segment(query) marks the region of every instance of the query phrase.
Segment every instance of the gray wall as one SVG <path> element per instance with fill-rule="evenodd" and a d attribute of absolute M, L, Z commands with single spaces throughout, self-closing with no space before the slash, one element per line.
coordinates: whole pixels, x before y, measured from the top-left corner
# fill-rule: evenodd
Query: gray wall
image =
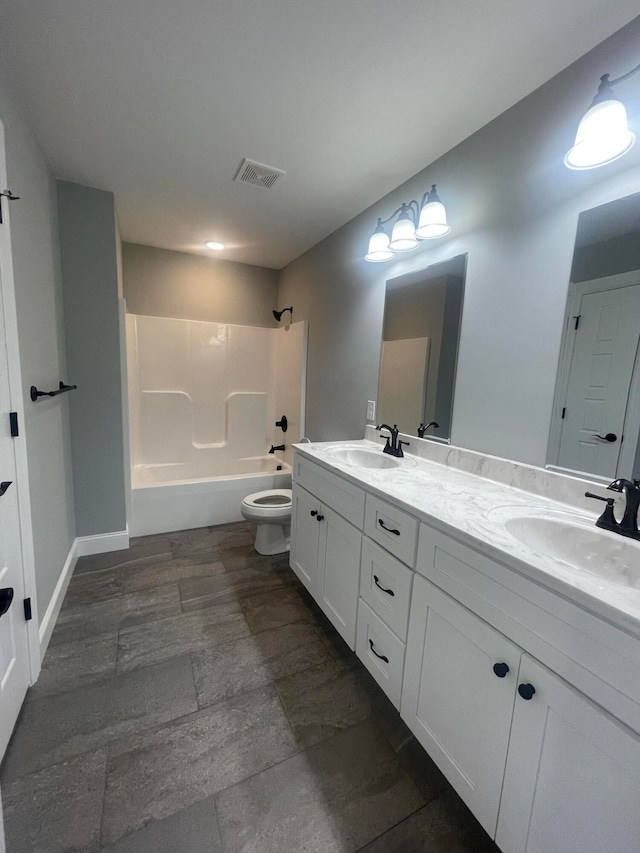
<path fill-rule="evenodd" d="M 271 313 L 274 308 L 282 307 L 277 304 L 278 271 L 270 269 L 136 244 L 123 243 L 124 295 L 129 313 L 175 318 L 269 327 L 277 325 Z"/>
<path fill-rule="evenodd" d="M 64 396 L 32 404 L 28 391 L 32 383 L 44 389 L 56 387 L 59 380 L 67 378 L 57 234 L 56 187 L 49 168 L 33 134 L 18 112 L 5 83 L 0 79 L 0 119 L 4 126 L 9 187 L 21 198 L 11 206 L 11 236 L 17 308 L 23 391 L 24 421 L 22 425 L 28 456 L 38 616 L 41 622 L 75 537 L 69 428 L 68 401 Z"/>
<path fill-rule="evenodd" d="M 601 73 L 622 74 L 637 63 L 640 38 L 639 18 L 375 205 L 287 266 L 281 273 L 279 302 L 294 305 L 296 319 L 309 319 L 307 406 L 307 435 L 318 441 L 362 436 L 368 399 L 375 399 L 386 280 L 468 251 L 461 339 L 452 428 L 452 443 L 474 449 L 540 465 L 545 462 L 564 311 L 579 211 L 640 190 L 640 144 L 619 161 L 603 169 L 579 173 L 568 171 L 561 160 L 573 142 L 578 121 L 593 97 Z M 447 209 L 453 232 L 447 239 L 429 242 L 403 258 L 384 264 L 370 264 L 362 260 L 378 216 L 388 216 L 402 201 L 417 198 L 435 181 Z M 640 76 L 619 87 L 619 96 L 625 96 L 631 122 L 637 127 L 640 120 Z"/>
<path fill-rule="evenodd" d="M 640 269 L 640 232 L 629 233 L 576 249 L 574 257 L 571 278 L 572 282 L 580 282 L 637 270 Z"/>
<path fill-rule="evenodd" d="M 120 346 L 119 333 L 117 251 L 113 194 L 59 180 L 58 190 L 60 241 L 69 380 L 78 386 L 78 390 L 69 393 L 76 521 L 78 537 L 125 530 L 126 522 Z"/>

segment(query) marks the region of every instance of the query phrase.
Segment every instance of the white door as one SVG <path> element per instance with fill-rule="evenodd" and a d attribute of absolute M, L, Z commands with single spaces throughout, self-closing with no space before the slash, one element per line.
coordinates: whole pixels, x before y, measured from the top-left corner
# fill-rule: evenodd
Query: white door
<path fill-rule="evenodd" d="M 501 634 L 423 578 L 417 576 L 414 581 L 402 693 L 401 716 L 419 741 L 491 837 L 494 837 L 502 787 L 521 650 Z"/>
<path fill-rule="evenodd" d="M 565 469 L 589 473 L 613 479 L 617 472 L 629 392 L 640 337 L 640 285 L 583 294 L 580 305 L 578 327 L 576 331 L 561 429 L 558 465 Z"/>
<path fill-rule="evenodd" d="M 637 853 L 640 849 L 640 738 L 535 660 L 524 654 L 518 684 L 534 686 L 535 692 L 527 701 L 517 694 L 496 840 L 503 853 Z"/>
<path fill-rule="evenodd" d="M 362 541 L 362 533 L 339 515 L 322 504 L 320 519 L 320 534 L 316 599 L 329 619 L 351 649 L 355 650 L 356 620 L 360 578 L 360 565 Z"/>
<path fill-rule="evenodd" d="M 319 534 L 320 535 L 318 516 L 321 510 L 322 503 L 305 490 L 294 483 L 292 491 L 292 527 L 290 559 L 291 568 L 313 596 L 316 597 Z"/>
<path fill-rule="evenodd" d="M 14 446 L 10 431 L 9 414 L 11 410 L 6 345 L 6 336 L 4 332 L 4 313 L 0 288 L 0 414 L 0 519 L 0 692 L 0 760 L 3 755 L 10 737 L 30 681 L 28 630 L 23 608 L 24 587 Z"/>

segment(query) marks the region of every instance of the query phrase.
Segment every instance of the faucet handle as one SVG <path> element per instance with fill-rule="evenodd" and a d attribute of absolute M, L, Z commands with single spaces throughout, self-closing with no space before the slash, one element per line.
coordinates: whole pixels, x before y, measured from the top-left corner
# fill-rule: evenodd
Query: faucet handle
<path fill-rule="evenodd" d="M 616 519 L 613 511 L 613 507 L 615 502 L 615 498 L 604 497 L 587 491 L 585 493 L 585 497 L 596 499 L 607 503 L 603 512 L 596 522 L 596 526 L 603 529 L 612 530 L 616 530 L 619 528 L 619 524 Z"/>

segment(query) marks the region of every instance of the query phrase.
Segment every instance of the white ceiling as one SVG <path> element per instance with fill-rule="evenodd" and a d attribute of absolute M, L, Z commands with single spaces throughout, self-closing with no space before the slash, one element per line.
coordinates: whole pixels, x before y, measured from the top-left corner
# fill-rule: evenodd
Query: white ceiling
<path fill-rule="evenodd" d="M 0 0 L 0 72 L 11 80 L 57 176 L 114 191 L 124 240 L 280 268 L 495 117 L 637 15 L 637 0 L 519 0 L 157 0 Z M 245 156 L 285 170 L 287 175 L 271 191 L 231 182 L 240 161 Z M 202 247 L 206 240 L 221 240 L 230 248 L 214 254 Z"/>

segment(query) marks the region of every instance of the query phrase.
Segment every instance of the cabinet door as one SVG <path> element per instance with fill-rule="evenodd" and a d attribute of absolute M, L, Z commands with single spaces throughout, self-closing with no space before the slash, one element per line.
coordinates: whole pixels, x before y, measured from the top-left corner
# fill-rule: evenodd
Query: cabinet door
<path fill-rule="evenodd" d="M 517 694 L 496 841 L 505 853 L 638 853 L 640 846 L 640 738 L 536 661 L 524 654 L 517 683 L 534 686 L 535 692 L 528 701 Z"/>
<path fill-rule="evenodd" d="M 339 515 L 323 504 L 321 521 L 318 566 L 318 579 L 316 600 L 351 649 L 355 649 L 355 639 L 357 606 L 358 602 L 362 533 Z"/>
<path fill-rule="evenodd" d="M 521 650 L 482 620 L 424 579 L 416 577 L 414 581 L 403 685 L 401 715 L 414 734 L 492 838 L 495 834 L 498 811 L 505 766 Z"/>
<path fill-rule="evenodd" d="M 321 512 L 322 505 L 318 500 L 295 483 L 292 490 L 292 516 L 290 564 L 293 570 L 312 595 L 316 597 L 318 556 L 320 529 L 320 524 L 317 519 Z"/>

